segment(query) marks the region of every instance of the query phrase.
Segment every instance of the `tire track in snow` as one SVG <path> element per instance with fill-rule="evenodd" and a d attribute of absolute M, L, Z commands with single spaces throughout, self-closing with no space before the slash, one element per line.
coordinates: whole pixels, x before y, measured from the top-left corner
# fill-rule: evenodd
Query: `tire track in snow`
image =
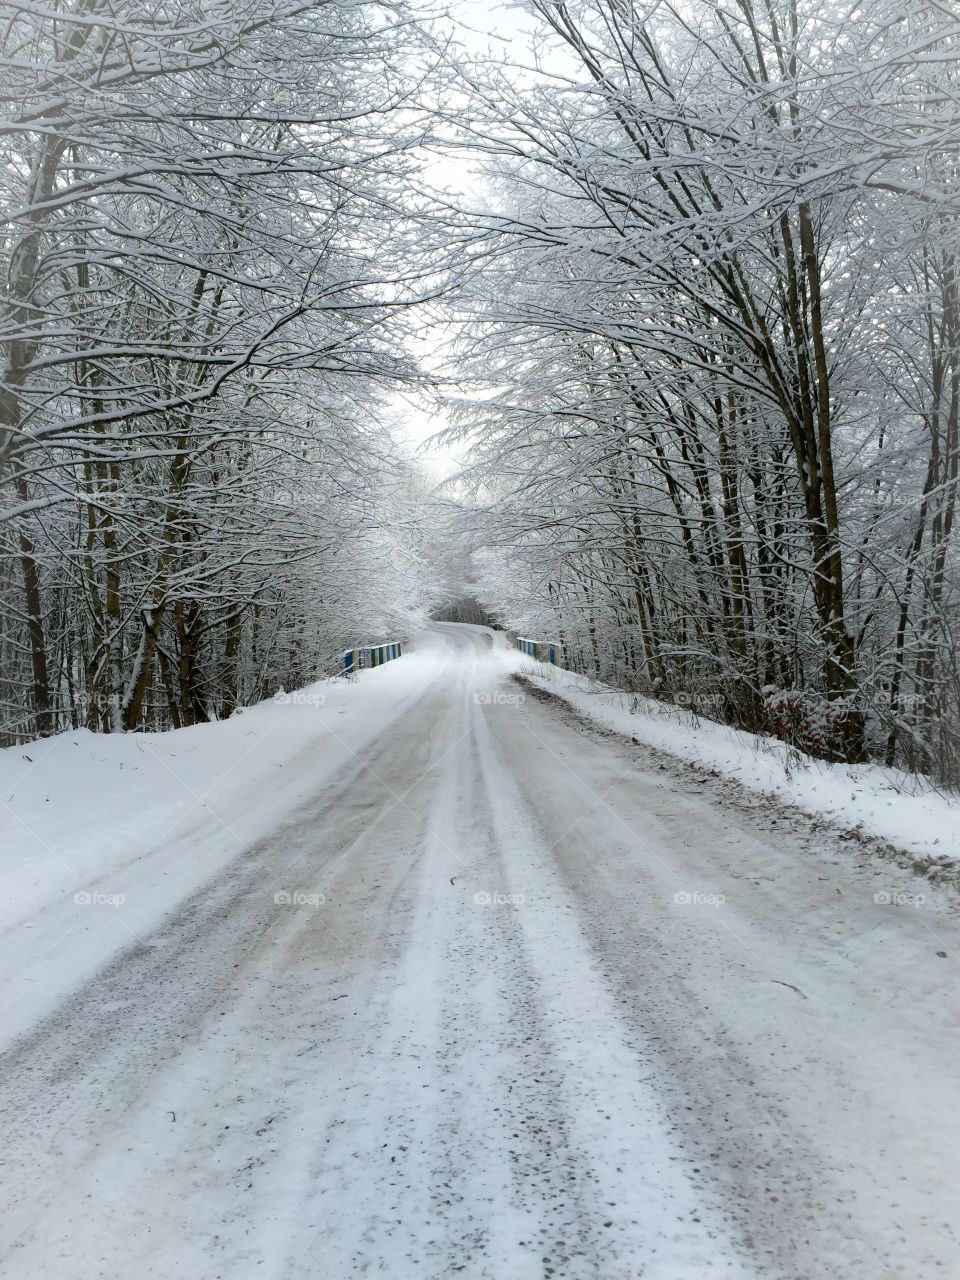
<path fill-rule="evenodd" d="M 525 897 L 517 913 L 553 1059 L 561 1077 L 560 1099 L 579 1168 L 588 1172 L 588 1195 L 581 1200 L 580 1215 L 593 1236 L 590 1257 L 603 1260 L 595 1274 L 615 1280 L 641 1275 L 650 1280 L 680 1280 L 701 1276 L 747 1277 L 754 1273 L 723 1223 L 721 1207 L 709 1204 L 692 1165 L 676 1142 L 656 1090 L 651 1087 L 652 1053 L 622 1021 L 613 996 L 597 967 L 596 956 L 580 929 L 578 906 L 554 871 L 550 847 L 523 792 L 505 766 L 487 724 L 477 725 L 477 750 L 509 894 Z"/>

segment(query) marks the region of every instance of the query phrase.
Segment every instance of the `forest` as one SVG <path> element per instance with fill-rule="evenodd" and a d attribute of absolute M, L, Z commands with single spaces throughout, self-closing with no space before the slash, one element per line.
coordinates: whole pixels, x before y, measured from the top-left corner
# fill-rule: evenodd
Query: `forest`
<path fill-rule="evenodd" d="M 940 0 L 708 0 L 644 5 L 633 0 L 522 0 L 509 11 L 522 38 L 487 40 L 473 13 L 363 0 L 153 0 L 136 6 L 89 0 L 3 3 L 3 267 L 0 567 L 0 739 L 9 744 L 82 726 L 102 732 L 189 726 L 333 671 L 347 644 L 403 636 L 431 613 L 471 599 L 504 628 L 557 643 L 566 666 L 834 761 L 878 760 L 960 785 L 960 587 L 955 532 L 960 460 L 960 15 Z M 402 427 L 409 404 L 426 406 L 457 465 L 439 486 L 416 458 Z"/>

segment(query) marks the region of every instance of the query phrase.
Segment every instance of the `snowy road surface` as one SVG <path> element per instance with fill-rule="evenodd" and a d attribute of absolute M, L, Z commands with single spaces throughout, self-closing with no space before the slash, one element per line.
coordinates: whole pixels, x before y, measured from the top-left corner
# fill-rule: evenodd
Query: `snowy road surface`
<path fill-rule="evenodd" d="M 956 979 L 960 941 L 951 908 L 924 881 L 730 791 L 622 739 L 588 730 L 555 702 L 524 692 L 482 628 L 438 626 L 418 646 L 431 671 L 375 741 L 321 771 L 309 800 L 70 992 L 68 999 L 8 1047 L 2 1077 L 4 1210 L 0 1230 L 0 1270 L 6 1277 L 140 1278 L 555 1277 L 650 1278 L 753 1276 L 871 1280 L 960 1276 L 956 1199 L 960 1127 Z M 59 953 L 69 979 L 70 939 Z"/>

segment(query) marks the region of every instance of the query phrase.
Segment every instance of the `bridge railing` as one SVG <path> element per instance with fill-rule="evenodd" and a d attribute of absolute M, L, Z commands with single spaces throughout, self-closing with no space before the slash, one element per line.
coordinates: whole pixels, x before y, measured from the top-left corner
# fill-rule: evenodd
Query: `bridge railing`
<path fill-rule="evenodd" d="M 343 672 L 348 675 L 353 674 L 360 669 L 376 667 L 401 656 L 403 641 L 398 640 L 374 645 L 361 645 L 343 652 Z"/>
<path fill-rule="evenodd" d="M 559 651 L 556 642 L 536 640 L 517 636 L 516 645 L 519 650 L 528 656 L 540 661 L 559 665 L 557 660 Z"/>

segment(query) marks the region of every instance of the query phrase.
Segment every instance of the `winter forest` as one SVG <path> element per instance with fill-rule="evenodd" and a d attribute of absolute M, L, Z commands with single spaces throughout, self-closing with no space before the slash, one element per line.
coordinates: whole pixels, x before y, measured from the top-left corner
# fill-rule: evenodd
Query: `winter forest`
<path fill-rule="evenodd" d="M 351 0 L 41 0 L 2 9 L 3 266 L 0 599 L 0 741 L 6 745 L 80 726 L 104 732 L 178 727 L 217 717 L 337 669 L 346 646 L 401 637 L 425 618 L 473 610 L 514 633 L 555 641 L 567 667 L 835 761 L 876 760 L 960 784 L 960 581 L 955 532 L 960 453 L 960 13 L 947 0 L 520 0 L 510 11 L 510 38 L 486 39 L 484 8 Z M 428 422 L 450 465 L 438 476 L 418 456 L 409 421 Z"/>

